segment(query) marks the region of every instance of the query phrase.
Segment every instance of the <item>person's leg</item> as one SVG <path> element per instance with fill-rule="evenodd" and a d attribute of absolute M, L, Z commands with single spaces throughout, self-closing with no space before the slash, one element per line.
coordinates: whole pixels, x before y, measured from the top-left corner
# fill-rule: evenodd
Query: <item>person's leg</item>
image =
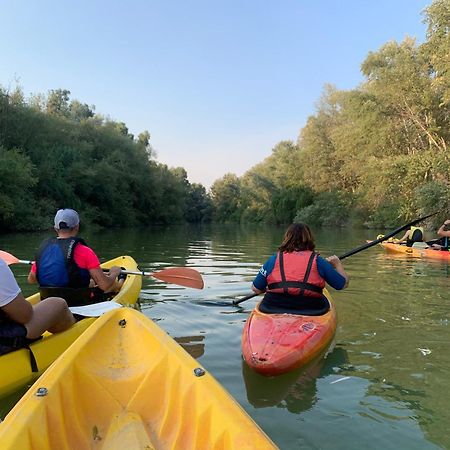
<path fill-rule="evenodd" d="M 33 306 L 33 315 L 31 320 L 25 326 L 27 330 L 27 338 L 34 339 L 39 337 L 43 332 L 47 330 L 52 333 L 60 332 L 65 330 L 75 323 L 75 319 L 69 309 L 65 300 L 58 297 L 50 297 Z"/>

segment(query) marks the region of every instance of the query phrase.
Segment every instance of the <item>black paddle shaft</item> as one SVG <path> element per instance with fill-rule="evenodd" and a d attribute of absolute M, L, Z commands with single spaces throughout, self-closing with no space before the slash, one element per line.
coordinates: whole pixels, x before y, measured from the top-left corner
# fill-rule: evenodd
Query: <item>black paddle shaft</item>
<path fill-rule="evenodd" d="M 394 236 L 398 233 L 422 221 L 439 213 L 441 211 L 438 211 L 423 217 L 414 220 L 394 230 L 390 233 L 382 237 L 349 251 L 345 253 L 338 258 L 341 260 L 349 256 L 353 255 L 373 246 L 390 238 Z M 261 294 L 253 293 L 239 300 L 233 301 L 231 305 L 237 305 L 256 296 Z"/>
<path fill-rule="evenodd" d="M 414 220 L 394 230 L 388 234 L 382 237 L 349 251 L 341 256 L 338 257 L 342 260 L 347 257 L 355 254 L 366 249 L 386 240 L 394 236 L 398 233 L 426 219 L 439 213 L 441 211 L 438 211 L 423 217 Z"/>

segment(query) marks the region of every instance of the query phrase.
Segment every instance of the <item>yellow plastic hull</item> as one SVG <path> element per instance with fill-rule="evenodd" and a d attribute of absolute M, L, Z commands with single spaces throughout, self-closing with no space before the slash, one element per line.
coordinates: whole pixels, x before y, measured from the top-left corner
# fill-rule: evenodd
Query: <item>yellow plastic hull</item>
<path fill-rule="evenodd" d="M 200 368 L 198 362 L 190 356 L 167 334 L 142 313 L 129 308 L 120 308 L 101 316 L 45 373 L 21 399 L 0 425 L 1 450 L 16 449 L 169 449 L 271 449 L 277 448 L 228 393 L 208 373 L 198 376 L 194 371 Z M 48 393 L 43 396 L 36 396 L 37 388 L 45 388 Z"/>
<path fill-rule="evenodd" d="M 39 372 L 33 373 L 31 369 L 29 352 L 25 349 L 19 350 L 0 356 L 0 397 L 5 396 L 35 379 L 85 331 L 88 327 L 94 323 L 95 318 L 87 318 L 78 322 L 69 329 L 64 332 L 55 334 L 45 333 L 42 339 L 30 345 L 37 362 Z M 142 283 L 141 276 L 132 275 L 127 277 L 120 292 L 115 296 L 114 301 L 127 305 L 135 304 L 139 296 Z M 128 270 L 137 270 L 137 265 L 133 258 L 126 256 L 122 256 L 101 264 L 103 268 L 108 268 L 114 265 L 124 267 Z M 34 304 L 40 301 L 39 293 L 28 298 L 29 301 Z"/>

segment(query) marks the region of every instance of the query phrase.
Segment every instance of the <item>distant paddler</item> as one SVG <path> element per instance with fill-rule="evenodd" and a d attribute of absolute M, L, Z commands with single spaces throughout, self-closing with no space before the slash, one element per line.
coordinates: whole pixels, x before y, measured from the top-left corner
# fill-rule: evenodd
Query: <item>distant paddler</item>
<path fill-rule="evenodd" d="M 450 240 L 450 230 L 446 230 L 445 227 L 450 224 L 450 219 L 448 219 L 444 221 L 444 222 L 437 231 L 437 233 L 441 238 L 434 242 L 433 241 L 432 247 L 437 249 L 446 250 L 450 250 L 449 248 Z"/>
<path fill-rule="evenodd" d="M 424 231 L 422 227 L 419 227 L 411 226 L 409 230 L 406 231 L 402 238 L 392 241 L 395 243 L 402 244 L 400 243 L 406 242 L 406 246 L 408 247 L 412 247 L 414 243 L 420 242 L 424 242 Z"/>
<path fill-rule="evenodd" d="M 267 260 L 253 281 L 252 290 L 258 294 L 265 292 L 265 296 L 260 305 L 260 310 L 267 313 L 287 312 L 287 310 L 315 309 L 320 310 L 327 306 L 328 302 L 322 293 L 326 282 L 335 289 L 340 290 L 347 287 L 349 278 L 339 258 L 334 255 L 325 259 L 315 252 L 315 240 L 308 225 L 301 223 L 293 223 L 288 227 L 278 251 Z"/>

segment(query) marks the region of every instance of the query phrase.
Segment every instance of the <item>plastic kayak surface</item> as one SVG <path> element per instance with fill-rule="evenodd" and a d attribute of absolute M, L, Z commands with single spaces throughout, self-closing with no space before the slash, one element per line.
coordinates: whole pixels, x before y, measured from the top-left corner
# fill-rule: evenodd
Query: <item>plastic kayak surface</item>
<path fill-rule="evenodd" d="M 164 331 L 143 314 L 130 308 L 119 308 L 103 315 L 80 336 L 28 391 L 0 424 L 0 440 L 2 450 L 55 449 L 222 449 L 275 449 L 274 444 L 229 394 L 180 346 Z"/>
<path fill-rule="evenodd" d="M 38 376 L 84 332 L 89 326 L 93 324 L 96 318 L 90 317 L 77 322 L 69 329 L 63 332 L 55 334 L 48 333 L 44 333 L 43 338 L 31 344 L 30 347 L 36 360 L 39 372 L 32 372 L 29 351 L 26 349 L 17 350 L 0 356 L 0 397 L 5 396 L 17 389 L 32 381 Z M 138 299 L 142 284 L 142 276 L 128 275 L 120 291 L 112 300 L 125 305 L 132 305 L 136 303 Z M 113 259 L 102 264 L 102 268 L 108 268 L 114 265 L 124 267 L 128 270 L 137 270 L 137 264 L 134 259 L 128 256 L 122 256 Z M 40 301 L 40 294 L 35 294 L 27 299 L 34 304 Z"/>
<path fill-rule="evenodd" d="M 308 316 L 293 314 L 266 314 L 260 311 L 258 304 L 251 313 L 244 327 L 242 338 L 242 353 L 247 365 L 257 372 L 264 375 L 278 375 L 288 372 L 309 362 L 330 344 L 336 331 L 337 319 L 335 308 L 330 294 L 325 289 L 324 293 L 330 304 L 330 309 L 326 314 L 319 316 Z"/>
<path fill-rule="evenodd" d="M 423 258 L 427 258 L 445 260 L 450 260 L 450 251 L 437 249 L 428 248 L 412 247 L 408 247 L 405 245 L 387 242 L 380 242 L 381 246 L 387 251 L 393 253 L 397 253 L 404 254 L 410 256 Z"/>

